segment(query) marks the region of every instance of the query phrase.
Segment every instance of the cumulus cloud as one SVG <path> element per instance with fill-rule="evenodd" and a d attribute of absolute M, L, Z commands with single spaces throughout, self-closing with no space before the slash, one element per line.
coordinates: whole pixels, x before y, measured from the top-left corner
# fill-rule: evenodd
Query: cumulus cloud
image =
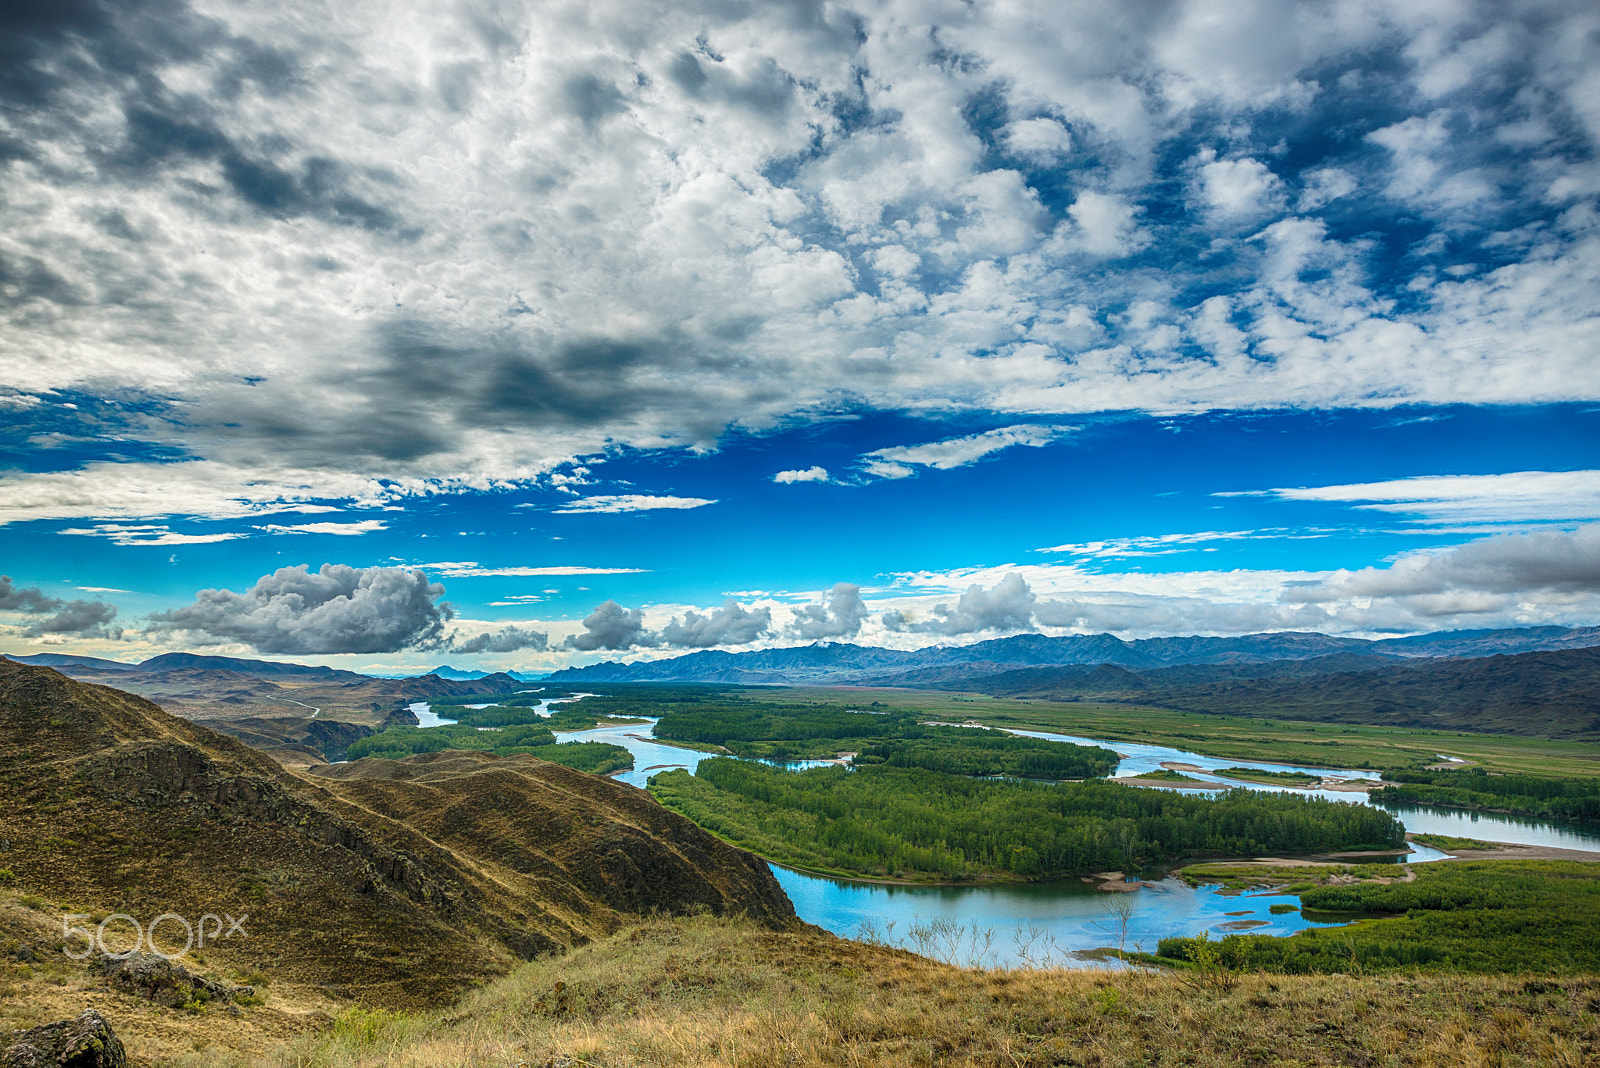
<path fill-rule="evenodd" d="M 824 482 L 829 481 L 829 473 L 825 468 L 815 465 L 806 469 L 788 470 L 782 471 L 773 476 L 773 481 L 780 484 L 786 484 L 806 482 Z"/>
<path fill-rule="evenodd" d="M 989 590 L 976 583 L 968 587 L 954 605 L 942 602 L 933 606 L 930 614 L 933 618 L 920 622 L 909 622 L 901 612 L 885 613 L 884 624 L 888 629 L 953 636 L 985 631 L 1008 631 L 1025 629 L 1032 625 L 1036 597 L 1021 574 L 1013 572 L 1006 575 Z"/>
<path fill-rule="evenodd" d="M 0 575 L 0 611 L 21 613 L 34 618 L 22 626 L 21 633 L 23 637 L 70 636 L 88 638 L 120 638 L 122 630 L 110 626 L 118 614 L 117 606 L 102 601 L 66 600 L 49 596 L 37 587 L 17 587 L 9 576 Z"/>
<path fill-rule="evenodd" d="M 1058 120 L 1046 117 L 1016 120 L 1006 126 L 1003 132 L 1006 143 L 1011 151 L 1019 155 L 1051 160 L 1070 151 L 1072 144 L 1071 134 Z"/>
<path fill-rule="evenodd" d="M 463 654 L 492 653 L 508 653 L 526 650 L 543 651 L 548 648 L 548 633 L 512 626 L 506 626 L 493 633 L 487 631 L 465 640 L 456 639 L 450 645 L 451 650 Z"/>
<path fill-rule="evenodd" d="M 663 509 L 672 510 L 693 509 L 716 503 L 715 499 L 669 496 L 631 495 L 597 495 L 568 501 L 554 510 L 558 514 L 615 513 Z"/>
<path fill-rule="evenodd" d="M 1424 615 L 1435 616 L 1502 610 L 1522 600 L 1548 601 L 1600 594 L 1600 524 L 1589 524 L 1572 531 L 1549 531 L 1496 535 L 1442 552 L 1404 554 L 1387 567 L 1336 571 L 1317 583 L 1285 589 L 1283 600 L 1293 603 L 1319 603 L 1367 599 L 1393 599 Z"/>
<path fill-rule="evenodd" d="M 583 621 L 583 631 L 566 639 L 564 648 L 585 652 L 600 650 L 623 651 L 637 646 L 646 647 L 656 644 L 657 640 L 644 626 L 643 610 L 637 609 L 626 609 L 613 600 L 607 600 L 598 606 Z"/>
<path fill-rule="evenodd" d="M 60 606 L 60 600 L 46 595 L 37 587 L 20 588 L 14 585 L 13 580 L 8 576 L 0 575 L 0 611 L 36 613 L 53 611 Z"/>
<path fill-rule="evenodd" d="M 1283 181 L 1268 167 L 1257 159 L 1217 160 L 1207 154 L 1198 169 L 1196 187 L 1197 204 L 1211 216 L 1223 221 L 1240 220 L 1251 221 L 1265 215 L 1282 211 L 1284 207 Z"/>
<path fill-rule="evenodd" d="M 795 609 L 792 620 L 785 631 L 787 636 L 804 641 L 849 637 L 858 634 L 867 613 L 858 585 L 842 582 L 834 585 L 821 602 L 803 605 Z"/>
<path fill-rule="evenodd" d="M 62 603 L 54 614 L 26 625 L 21 632 L 26 637 L 61 636 L 119 638 L 122 631 L 109 626 L 118 614 L 117 606 L 97 601 L 73 600 Z"/>
<path fill-rule="evenodd" d="M 281 568 L 261 578 L 243 594 L 224 589 L 201 589 L 192 605 L 150 615 L 146 633 L 153 637 L 174 637 L 193 645 L 244 644 L 264 654 L 315 655 L 350 653 L 367 654 L 442 647 L 445 623 L 453 617 L 453 608 L 442 600 L 444 586 L 431 582 L 421 570 L 377 567 L 364 569 L 326 563 L 314 574 L 304 565 Z"/>
<path fill-rule="evenodd" d="M 1142 249 L 1150 243 L 1150 235 L 1140 230 L 1137 220 L 1140 209 L 1123 196 L 1086 190 L 1079 195 L 1067 212 L 1072 225 L 1064 225 L 1061 234 L 1064 248 L 1099 256 L 1123 256 Z"/>
<path fill-rule="evenodd" d="M 681 619 L 675 618 L 660 631 L 660 640 L 667 645 L 688 648 L 706 648 L 711 646 L 748 644 L 768 633 L 771 626 L 771 609 L 763 606 L 751 610 L 730 598 L 721 607 L 704 614 L 689 610 Z"/>

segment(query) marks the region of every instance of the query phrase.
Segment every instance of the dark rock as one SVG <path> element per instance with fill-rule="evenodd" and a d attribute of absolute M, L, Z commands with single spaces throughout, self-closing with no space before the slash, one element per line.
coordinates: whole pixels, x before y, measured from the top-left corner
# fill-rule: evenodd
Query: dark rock
<path fill-rule="evenodd" d="M 107 977 L 113 986 L 156 1003 L 176 1007 L 211 1001 L 231 1001 L 234 997 L 253 995 L 253 987 L 229 987 L 193 973 L 182 965 L 155 954 L 135 953 L 125 958 L 101 956 L 88 965 L 89 974 Z"/>
<path fill-rule="evenodd" d="M 44 1025 L 23 1031 L 13 1031 L 0 1050 L 0 1068 L 126 1068 L 128 1061 L 123 1045 L 115 1035 L 108 1021 L 95 1010 L 89 1009 L 75 1019 Z"/>

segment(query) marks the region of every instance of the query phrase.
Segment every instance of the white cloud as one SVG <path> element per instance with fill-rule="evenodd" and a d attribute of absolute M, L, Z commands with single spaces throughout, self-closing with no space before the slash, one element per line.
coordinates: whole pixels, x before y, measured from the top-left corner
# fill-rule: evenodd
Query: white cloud
<path fill-rule="evenodd" d="M 1570 532 L 1557 530 L 1497 535 L 1444 551 L 1407 553 L 1386 567 L 1334 572 L 1315 583 L 1286 589 L 1284 600 L 1299 603 L 1390 601 L 1423 618 L 1499 614 L 1522 610 L 1590 609 L 1600 601 L 1600 524 L 1589 524 Z"/>
<path fill-rule="evenodd" d="M 1297 209 L 1302 212 L 1314 211 L 1334 201 L 1347 196 L 1358 188 L 1357 179 L 1346 170 L 1335 167 L 1325 167 L 1308 171 L 1301 176 L 1302 190 L 1297 202 Z"/>
<path fill-rule="evenodd" d="M 1282 488 L 1259 492 L 1284 500 L 1347 503 L 1357 508 L 1410 516 L 1427 523 L 1484 523 L 1563 522 L 1600 519 L 1600 471 L 1582 470 L 1566 472 L 1528 471 L 1486 475 L 1417 476 L 1389 481 L 1316 487 Z"/>
<path fill-rule="evenodd" d="M 829 473 L 825 468 L 815 465 L 806 469 L 788 470 L 782 471 L 773 476 L 773 481 L 780 484 L 787 484 L 805 482 L 824 482 L 829 481 Z"/>
<path fill-rule="evenodd" d="M 301 533 L 343 536 L 357 536 L 387 529 L 387 522 L 380 520 L 365 520 L 349 523 L 323 522 L 288 525 L 269 524 L 258 528 L 273 533 Z"/>
<path fill-rule="evenodd" d="M 1265 215 L 1281 212 L 1284 208 L 1283 181 L 1264 164 L 1257 159 L 1217 160 L 1208 154 L 1201 157 L 1204 161 L 1198 168 L 1196 192 L 1200 206 L 1212 216 L 1221 220 L 1255 220 Z"/>
<path fill-rule="evenodd" d="M 163 546 L 214 543 L 250 537 L 246 532 L 218 532 L 206 534 L 185 534 L 174 532 L 164 525 L 138 525 L 103 523 L 87 528 L 64 528 L 58 533 L 71 535 L 105 537 L 120 546 Z"/>
<path fill-rule="evenodd" d="M 1207 546 L 1213 543 L 1246 540 L 1299 540 L 1325 538 L 1335 532 L 1326 530 L 1300 530 L 1284 528 L 1242 531 L 1215 531 L 1124 537 L 1081 543 L 1069 543 L 1033 550 L 1037 552 L 1071 555 L 1099 559 L 1120 559 L 1169 555 L 1192 551 L 1198 546 Z"/>
<path fill-rule="evenodd" d="M 646 569 L 565 565 L 537 566 L 484 566 L 474 562 L 453 561 L 422 564 L 418 566 L 444 577 L 510 577 L 606 575 L 647 573 Z"/>
<path fill-rule="evenodd" d="M 430 582 L 422 570 L 395 568 L 355 568 L 327 563 L 313 574 L 305 565 L 281 568 L 260 578 L 242 594 L 224 589 L 199 590 L 192 605 L 150 615 L 146 635 L 179 637 L 188 644 L 207 646 L 241 643 L 265 654 L 313 655 L 335 653 L 375 653 L 442 646 L 444 624 L 453 617 L 451 605 L 440 602 L 444 587 Z"/>
<path fill-rule="evenodd" d="M 664 509 L 669 510 L 693 509 L 716 503 L 715 499 L 669 496 L 635 495 L 596 495 L 567 502 L 553 511 L 558 514 L 617 513 Z"/>
<path fill-rule="evenodd" d="M 792 5 L 593 3 L 572 20 L 527 7 L 430 7 L 412 19 L 354 0 L 331 15 L 299 3 L 163 8 L 110 4 L 104 31 L 28 37 L 1 92 L 39 90 L 4 102 L 29 150 L 9 164 L 0 224 L 0 273 L 8 279 L 2 405 L 29 430 L 101 442 L 108 458 L 82 469 L 0 475 L 0 522 L 237 518 L 532 485 L 570 492 L 588 481 L 562 465 L 613 447 L 712 449 L 730 427 L 756 433 L 846 407 L 981 416 L 992 424 L 1079 412 L 1594 400 L 1600 225 L 1585 204 L 1600 113 L 1593 5 L 1129 4 L 827 4 L 798 19 Z M 1242 238 L 1294 201 L 1307 213 L 1380 185 L 1396 203 L 1362 202 L 1375 232 L 1426 214 L 1434 230 L 1395 269 L 1362 238 L 1280 222 L 1251 242 Z M 1363 146 L 1318 143 L 1319 160 L 1279 149 L 1280 130 L 1376 113 L 1394 117 Z M 1496 247 L 1492 206 L 1515 199 L 1506 217 L 1545 225 Z M 1453 249 L 1501 248 L 1471 276 L 1447 281 Z M 89 391 L 108 401 L 102 425 L 51 389 Z M 1144 303 L 1166 311 L 1137 329 L 1126 313 Z M 881 478 L 918 466 L 882 457 Z M 1142 248 L 1165 263 L 1117 262 Z"/>
<path fill-rule="evenodd" d="M 1016 154 L 1048 161 L 1070 152 L 1073 140 L 1067 129 L 1057 120 L 1045 117 L 1014 121 L 1004 128 L 1003 137 L 1009 149 Z"/>
<path fill-rule="evenodd" d="M 875 477 L 889 479 L 905 478 L 915 473 L 915 467 L 948 470 L 972 464 L 992 454 L 1014 446 L 1042 447 L 1060 439 L 1075 428 L 1064 426 L 1041 426 L 1020 424 L 994 430 L 917 445 L 887 447 L 864 454 L 864 472 Z"/>
<path fill-rule="evenodd" d="M 1122 195 L 1084 190 L 1067 210 L 1071 225 L 1063 224 L 1056 236 L 1062 251 L 1072 251 L 1107 257 L 1127 255 L 1148 246 L 1152 240 L 1151 235 L 1138 227 L 1139 208 Z"/>

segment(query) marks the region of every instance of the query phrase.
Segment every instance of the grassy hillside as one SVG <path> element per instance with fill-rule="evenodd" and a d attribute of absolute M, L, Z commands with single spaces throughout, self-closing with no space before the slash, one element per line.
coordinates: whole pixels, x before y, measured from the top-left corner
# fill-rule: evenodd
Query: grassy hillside
<path fill-rule="evenodd" d="M 1036 668 L 965 680 L 961 686 L 985 693 L 1055 699 L 1110 698 L 1189 711 L 1236 714 L 1321 722 L 1498 733 L 1546 738 L 1600 739 L 1600 647 L 1461 659 L 1401 661 L 1359 671 L 1337 670 L 1286 677 L 1252 677 L 1263 669 L 1220 666 L 1192 666 L 1163 670 L 1084 673 L 1077 669 Z"/>
<path fill-rule="evenodd" d="M 324 1035 L 302 1040 L 268 1061 L 279 1068 L 436 1068 L 447 1065 L 701 1066 L 926 1065 L 1249 1065 L 1579 1066 L 1600 1043 L 1599 982 L 1586 978 L 1415 976 L 1358 977 L 1246 975 L 1229 984 L 1204 982 L 1191 974 L 960 970 L 894 949 L 843 941 L 813 930 L 780 933 L 752 928 L 736 920 L 651 921 L 555 960 L 535 962 L 469 996 L 447 1013 L 400 1017 L 349 1012 Z"/>

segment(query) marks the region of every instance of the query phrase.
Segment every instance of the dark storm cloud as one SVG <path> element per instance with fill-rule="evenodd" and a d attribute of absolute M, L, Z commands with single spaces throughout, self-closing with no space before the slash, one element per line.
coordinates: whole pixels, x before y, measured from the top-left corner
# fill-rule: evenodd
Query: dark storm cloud
<path fill-rule="evenodd" d="M 507 625 L 496 632 L 483 632 L 473 638 L 452 643 L 451 650 L 465 654 L 490 653 L 507 653 L 525 650 L 544 651 L 548 646 L 548 633 Z"/>
<path fill-rule="evenodd" d="M 722 606 L 704 614 L 688 611 L 681 619 L 675 618 L 661 629 L 660 638 L 664 644 L 685 648 L 706 648 L 714 646 L 747 644 L 768 633 L 771 625 L 771 609 L 763 606 L 752 611 L 734 600 L 729 599 Z"/>
<path fill-rule="evenodd" d="M 64 603 L 54 615 L 26 626 L 22 632 L 25 637 L 38 637 L 50 635 L 70 635 L 78 637 L 94 637 L 117 638 L 121 636 L 121 630 L 108 627 L 119 613 L 115 605 L 97 601 L 73 600 Z"/>
<path fill-rule="evenodd" d="M 841 582 L 832 588 L 821 603 L 807 604 L 795 610 L 794 616 L 786 631 L 788 636 L 805 641 L 855 636 L 860 630 L 867 613 L 858 585 Z"/>
<path fill-rule="evenodd" d="M 70 635 L 80 637 L 120 637 L 121 631 L 108 628 L 119 612 L 116 606 L 101 601 L 73 600 L 69 601 L 45 595 L 38 587 L 17 587 L 9 576 L 0 575 L 0 611 L 9 611 L 48 617 L 34 620 L 23 627 L 22 634 L 26 637 L 40 637 L 50 635 Z"/>
<path fill-rule="evenodd" d="M 304 86 L 294 54 L 229 32 L 220 22 L 198 14 L 180 0 L 136 0 L 114 4 L 69 0 L 58 3 L 18 0 L 0 14 L 0 98 L 29 110 L 19 113 L 23 125 L 45 142 L 84 123 L 70 106 L 51 108 L 67 96 L 96 89 L 119 103 L 125 125 L 120 142 L 106 144 L 100 130 L 83 130 L 84 143 L 109 178 L 150 180 L 186 160 L 215 160 L 229 189 L 243 203 L 264 214 L 282 218 L 311 215 L 332 223 L 394 232 L 401 224 L 396 214 L 357 190 L 364 180 L 328 154 L 302 150 L 280 135 L 245 139 L 225 131 L 214 102 L 232 100 L 247 85 L 272 98 Z M 205 93 L 172 93 L 151 72 L 183 60 L 206 62 L 210 81 Z M 0 156 L 30 156 L 27 146 L 12 143 L 10 150 L 0 143 Z"/>
<path fill-rule="evenodd" d="M 581 73 L 568 79 L 562 87 L 562 97 L 569 110 L 588 127 L 598 126 L 604 119 L 625 109 L 626 101 L 621 91 L 612 83 L 592 73 Z"/>
<path fill-rule="evenodd" d="M 422 571 L 397 568 L 356 568 L 328 563 L 312 574 L 305 565 L 283 568 L 261 578 L 243 594 L 217 589 L 200 590 L 193 605 L 150 616 L 148 635 L 182 634 L 185 641 L 198 645 L 241 643 L 267 654 L 314 655 L 348 653 L 365 654 L 393 652 L 410 648 L 434 648 L 442 646 L 444 624 L 453 617 L 453 607 L 440 601 L 445 587 L 431 582 Z"/>
<path fill-rule="evenodd" d="M 1356 598 L 1393 598 L 1432 615 L 1469 611 L 1486 596 L 1494 599 L 1486 604 L 1497 607 L 1501 598 L 1547 599 L 1550 595 L 1600 594 L 1600 524 L 1590 524 L 1573 531 L 1549 531 L 1497 535 L 1435 554 L 1407 554 L 1386 567 L 1337 572 L 1314 585 L 1291 587 L 1282 595 L 1286 602 L 1312 604 Z"/>
<path fill-rule="evenodd" d="M 697 99 L 716 99 L 740 106 L 758 114 L 774 117 L 786 112 L 792 104 L 795 85 L 793 77 L 770 59 L 765 60 L 748 73 L 741 75 L 728 69 L 724 63 L 712 57 L 685 52 L 674 58 L 668 70 L 668 77 L 690 96 Z"/>
<path fill-rule="evenodd" d="M 322 368 L 318 390 L 309 395 L 270 382 L 231 386 L 214 394 L 207 404 L 208 423 L 192 431 L 219 450 L 267 446 L 276 455 L 310 467 L 348 463 L 353 456 L 405 463 L 460 451 L 468 434 L 485 429 L 582 433 L 626 423 L 672 420 L 688 442 L 714 444 L 734 413 L 705 398 L 701 375 L 717 367 L 720 359 L 681 337 L 530 339 L 516 346 L 501 338 L 476 343 L 425 322 L 410 320 L 377 328 L 375 359 L 366 369 L 331 363 Z M 757 386 L 750 391 L 757 403 L 777 395 L 777 386 Z"/>
<path fill-rule="evenodd" d="M 13 611 L 31 613 L 39 613 L 53 611 L 63 603 L 57 598 L 48 597 L 37 587 L 18 588 L 9 576 L 0 575 L 0 611 Z"/>
<path fill-rule="evenodd" d="M 401 227 L 396 214 L 354 191 L 359 177 L 337 160 L 321 154 L 305 154 L 294 160 L 295 149 L 285 141 L 269 137 L 264 144 L 251 146 L 224 132 L 209 115 L 209 106 L 197 100 L 152 92 L 125 110 L 126 140 L 106 161 L 108 168 L 150 178 L 185 160 L 216 161 L 229 189 L 244 203 L 265 215 L 282 218 L 311 215 L 330 223 L 391 231 Z"/>
<path fill-rule="evenodd" d="M 625 608 L 612 600 L 608 600 L 597 607 L 583 622 L 584 633 L 567 637 L 564 648 L 581 651 L 611 650 L 616 651 L 626 650 L 637 646 L 649 646 L 655 644 L 655 637 L 644 628 L 642 610 Z"/>

